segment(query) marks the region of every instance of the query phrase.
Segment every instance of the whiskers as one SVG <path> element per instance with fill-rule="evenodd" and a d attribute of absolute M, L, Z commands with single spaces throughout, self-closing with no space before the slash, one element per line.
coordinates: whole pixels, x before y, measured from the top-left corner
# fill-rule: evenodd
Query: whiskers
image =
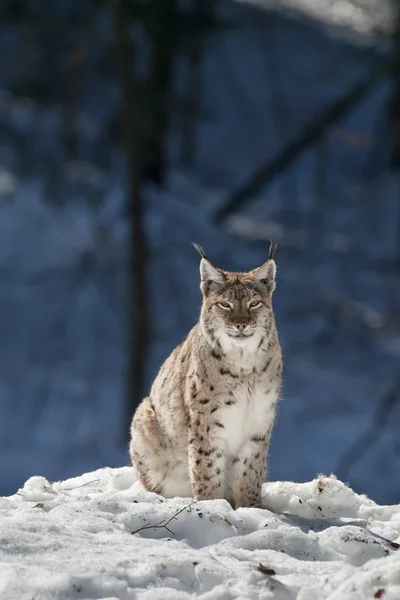
<path fill-rule="evenodd" d="M 242 339 L 249 338 L 253 336 L 257 329 L 257 328 L 258 327 L 254 326 L 249 327 L 243 331 L 238 331 L 237 327 L 233 327 L 226 326 L 225 331 L 230 337 L 235 338 Z"/>

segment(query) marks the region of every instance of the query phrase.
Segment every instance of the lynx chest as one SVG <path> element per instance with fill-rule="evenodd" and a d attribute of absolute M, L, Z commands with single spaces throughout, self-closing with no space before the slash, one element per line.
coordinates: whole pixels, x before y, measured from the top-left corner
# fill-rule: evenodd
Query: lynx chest
<path fill-rule="evenodd" d="M 218 418 L 224 427 L 221 431 L 221 435 L 224 439 L 227 455 L 236 455 L 242 446 L 254 436 L 265 436 L 273 424 L 276 409 L 277 393 L 275 389 L 269 385 L 267 378 L 250 377 L 234 384 L 226 397 L 221 398 L 221 408 L 218 412 Z"/>

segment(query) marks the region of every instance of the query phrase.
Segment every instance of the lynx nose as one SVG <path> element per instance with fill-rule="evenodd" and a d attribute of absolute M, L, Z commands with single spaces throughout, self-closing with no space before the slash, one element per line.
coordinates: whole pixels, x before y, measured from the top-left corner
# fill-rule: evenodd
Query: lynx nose
<path fill-rule="evenodd" d="M 241 317 L 239 316 L 234 319 L 234 324 L 236 328 L 240 331 L 244 331 L 248 323 L 248 321 L 246 317 Z"/>

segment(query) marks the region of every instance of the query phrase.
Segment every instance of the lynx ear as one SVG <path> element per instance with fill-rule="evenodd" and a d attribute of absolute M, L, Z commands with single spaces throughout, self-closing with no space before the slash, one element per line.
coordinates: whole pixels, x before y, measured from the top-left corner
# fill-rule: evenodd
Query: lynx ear
<path fill-rule="evenodd" d="M 209 291 L 211 284 L 216 284 L 220 285 L 225 282 L 225 277 L 223 272 L 212 264 L 206 257 L 204 250 L 197 244 L 193 244 L 200 254 L 202 258 L 200 264 L 201 286 L 202 291 L 206 294 Z"/>
<path fill-rule="evenodd" d="M 255 279 L 265 286 L 266 290 L 271 296 L 274 291 L 276 286 L 275 275 L 276 277 L 276 267 L 275 263 L 273 259 L 270 259 L 260 267 L 254 271 L 254 275 Z"/>
<path fill-rule="evenodd" d="M 274 259 L 270 259 L 261 266 L 255 270 L 254 275 L 255 278 L 263 283 L 271 282 L 275 283 L 276 271 L 276 265 Z"/>
<path fill-rule="evenodd" d="M 254 275 L 255 279 L 259 281 L 266 286 L 268 292 L 271 296 L 276 286 L 276 265 L 273 259 L 276 249 L 276 244 L 273 242 L 271 242 L 269 253 L 269 259 L 264 264 L 254 271 Z"/>
<path fill-rule="evenodd" d="M 210 262 L 207 258 L 202 258 L 200 263 L 200 267 L 201 281 L 204 282 L 210 282 L 218 284 L 224 283 L 225 279 L 223 273 Z"/>

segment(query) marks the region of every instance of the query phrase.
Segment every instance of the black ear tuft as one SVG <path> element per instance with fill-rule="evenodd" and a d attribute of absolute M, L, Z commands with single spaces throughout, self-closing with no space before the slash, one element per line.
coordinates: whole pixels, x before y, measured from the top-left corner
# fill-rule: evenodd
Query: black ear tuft
<path fill-rule="evenodd" d="M 199 245 L 195 243 L 193 243 L 194 248 L 198 251 L 202 258 L 206 258 L 206 255 L 202 247 Z"/>
<path fill-rule="evenodd" d="M 269 255 L 268 261 L 274 258 L 276 251 L 277 247 L 277 243 L 272 241 L 270 242 Z"/>

